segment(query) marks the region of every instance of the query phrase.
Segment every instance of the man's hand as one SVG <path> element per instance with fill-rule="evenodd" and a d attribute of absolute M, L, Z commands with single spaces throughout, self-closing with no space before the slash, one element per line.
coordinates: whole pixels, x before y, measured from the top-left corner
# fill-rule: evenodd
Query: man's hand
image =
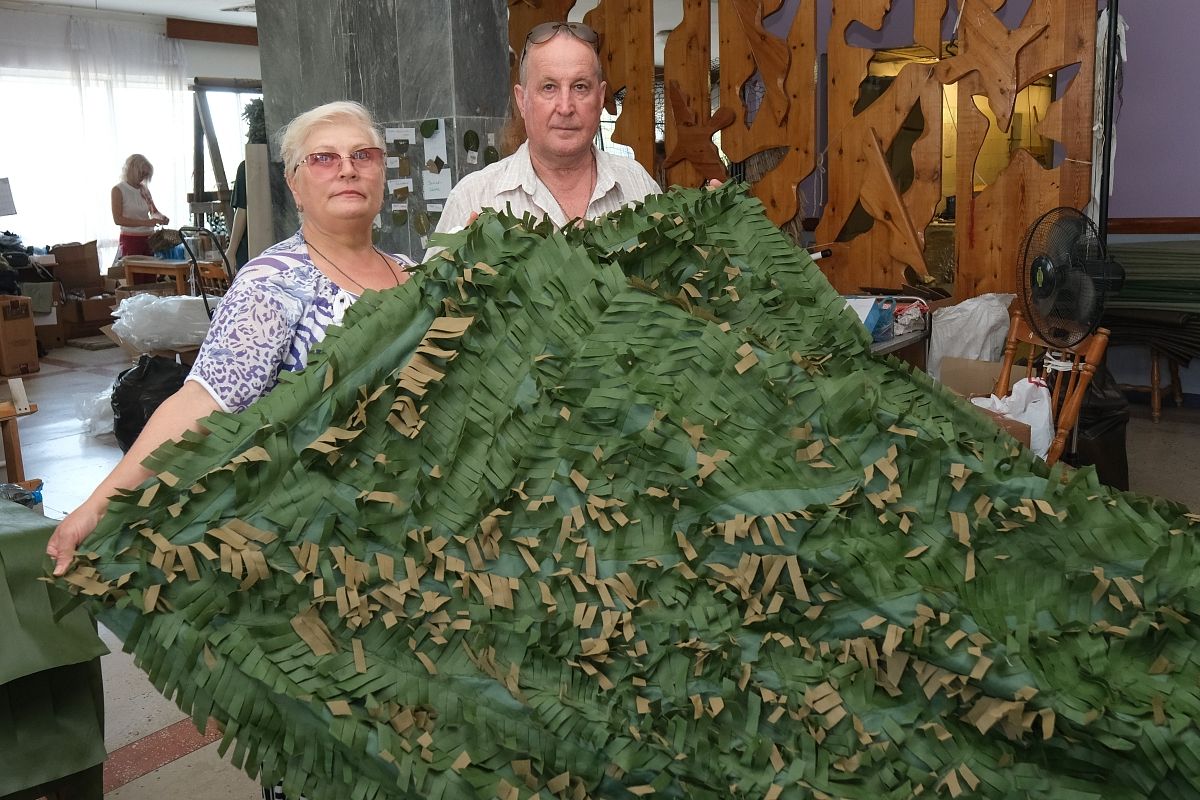
<path fill-rule="evenodd" d="M 711 179 L 706 182 L 702 188 L 709 190 L 714 190 L 718 188 L 723 185 L 723 182 L 717 179 Z"/>

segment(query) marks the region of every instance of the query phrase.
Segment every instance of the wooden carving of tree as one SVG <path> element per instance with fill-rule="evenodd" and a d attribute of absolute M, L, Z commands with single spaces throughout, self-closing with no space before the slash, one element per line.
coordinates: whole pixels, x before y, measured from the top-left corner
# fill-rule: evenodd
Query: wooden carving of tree
<path fill-rule="evenodd" d="M 707 128 L 711 115 L 710 93 L 711 11 L 709 0 L 683 0 L 683 17 L 680 23 L 667 37 L 664 55 L 664 82 L 667 87 L 673 83 L 682 105 L 667 102 L 665 106 L 665 151 L 668 164 L 674 156 L 685 154 L 680 145 L 686 146 L 696 125 L 702 124 Z M 704 176 L 702 171 L 684 157 L 666 168 L 668 183 L 689 186 L 698 186 Z M 686 109 L 686 115 L 679 115 L 681 109 Z M 681 143 L 680 131 L 685 134 Z"/>
<path fill-rule="evenodd" d="M 834 286 L 844 292 L 854 292 L 865 286 L 901 286 L 906 267 L 924 275 L 924 230 L 940 198 L 941 90 L 930 64 L 911 63 L 904 66 L 885 92 L 870 105 L 856 114 L 854 109 L 874 51 L 847 44 L 846 31 L 855 21 L 879 30 L 892 0 L 848 0 L 833 4 L 828 53 L 828 92 L 829 146 L 828 199 L 817 230 L 817 240 L 834 250 L 834 258 L 820 262 Z M 912 151 L 914 181 L 902 195 L 884 157 L 913 108 L 920 105 L 926 126 Z M 922 2 L 916 8 L 923 16 L 915 17 L 915 35 L 930 40 L 934 35 L 930 18 L 944 14 L 945 3 Z M 869 228 L 854 235 L 844 232 L 854 210 L 861 206 L 873 220 Z"/>
<path fill-rule="evenodd" d="M 654 125 L 653 0 L 601 0 L 598 6 L 584 16 L 584 22 L 600 35 L 600 57 L 607 84 L 605 104 L 610 114 L 618 114 L 614 95 L 624 88 L 623 100 L 611 139 L 632 148 L 636 158 L 647 170 L 653 170 L 655 133 Z"/>
<path fill-rule="evenodd" d="M 938 65 L 945 80 L 958 78 L 957 217 L 955 296 L 962 299 L 987 292 L 1015 292 L 1018 248 L 1026 229 L 1043 213 L 1057 206 L 1084 207 L 1090 196 L 1095 0 L 1033 0 L 1019 28 L 1011 32 L 992 15 L 993 8 L 982 0 L 966 0 L 961 54 Z M 986 186 L 976 186 L 975 165 L 990 123 L 976 105 L 976 96 L 985 96 L 1003 131 L 1011 125 L 1012 99 L 1020 89 L 1074 64 L 1080 65 L 1067 87 L 1053 103 L 1038 129 L 1041 135 L 1059 142 L 1066 156 L 1058 167 L 1044 168 L 1026 149 L 1017 149 L 996 180 Z"/>
<path fill-rule="evenodd" d="M 763 203 L 768 216 L 776 225 L 784 225 L 795 218 L 799 210 L 797 186 L 815 167 L 816 100 L 815 63 L 816 0 L 802 0 L 784 40 L 765 31 L 764 18 L 778 10 L 782 0 L 760 3 L 755 0 L 736 0 L 719 5 L 720 55 L 721 67 L 720 94 L 722 107 L 734 110 L 735 119 L 722 133 L 722 148 L 732 161 L 742 161 L 763 152 L 783 150 L 775 164 L 752 184 L 754 193 Z M 757 73 L 765 90 L 750 126 L 745 125 L 748 111 L 742 94 L 747 81 Z"/>

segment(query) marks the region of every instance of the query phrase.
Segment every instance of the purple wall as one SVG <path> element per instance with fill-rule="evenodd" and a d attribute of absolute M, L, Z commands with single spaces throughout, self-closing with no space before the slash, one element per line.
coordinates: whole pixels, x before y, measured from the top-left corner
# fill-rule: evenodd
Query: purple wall
<path fill-rule="evenodd" d="M 1200 49 L 1195 38 L 1200 26 L 1200 3 L 1195 0 L 1127 0 L 1120 5 L 1120 12 L 1128 24 L 1127 41 L 1128 57 L 1117 122 L 1116 157 L 1113 192 L 1110 202 L 1110 217 L 1200 217 L 1200 93 L 1195 86 L 1200 69 Z"/>

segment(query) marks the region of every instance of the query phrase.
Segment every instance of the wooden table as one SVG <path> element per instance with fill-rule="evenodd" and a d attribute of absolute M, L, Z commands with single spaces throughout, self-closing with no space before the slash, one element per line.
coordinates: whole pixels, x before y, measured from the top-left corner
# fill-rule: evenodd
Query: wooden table
<path fill-rule="evenodd" d="M 190 261 L 182 260 L 168 260 L 130 256 L 123 259 L 126 284 L 132 287 L 135 283 L 134 275 L 147 275 L 157 277 L 173 277 L 176 283 L 177 295 L 190 295 L 189 277 L 192 269 Z"/>

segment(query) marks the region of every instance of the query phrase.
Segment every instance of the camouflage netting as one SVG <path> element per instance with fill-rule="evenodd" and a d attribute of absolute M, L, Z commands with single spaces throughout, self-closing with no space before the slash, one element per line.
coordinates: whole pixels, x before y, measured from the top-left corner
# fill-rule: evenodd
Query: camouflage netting
<path fill-rule="evenodd" d="M 1194 797 L 1200 790 L 1195 521 L 1179 506 L 1100 488 L 1092 471 L 1050 470 L 967 405 L 897 361 L 869 356 L 867 336 L 816 268 L 735 187 L 708 193 L 685 189 L 569 232 L 487 214 L 400 289 L 363 298 L 309 366 L 243 414 L 211 417 L 211 434 L 162 447 L 152 459 L 159 476 L 115 502 L 67 582 L 100 605 L 157 686 L 200 723 L 219 720 L 233 761 L 314 800 L 385 798 L 893 798 L 922 794 L 1073 798 Z"/>

